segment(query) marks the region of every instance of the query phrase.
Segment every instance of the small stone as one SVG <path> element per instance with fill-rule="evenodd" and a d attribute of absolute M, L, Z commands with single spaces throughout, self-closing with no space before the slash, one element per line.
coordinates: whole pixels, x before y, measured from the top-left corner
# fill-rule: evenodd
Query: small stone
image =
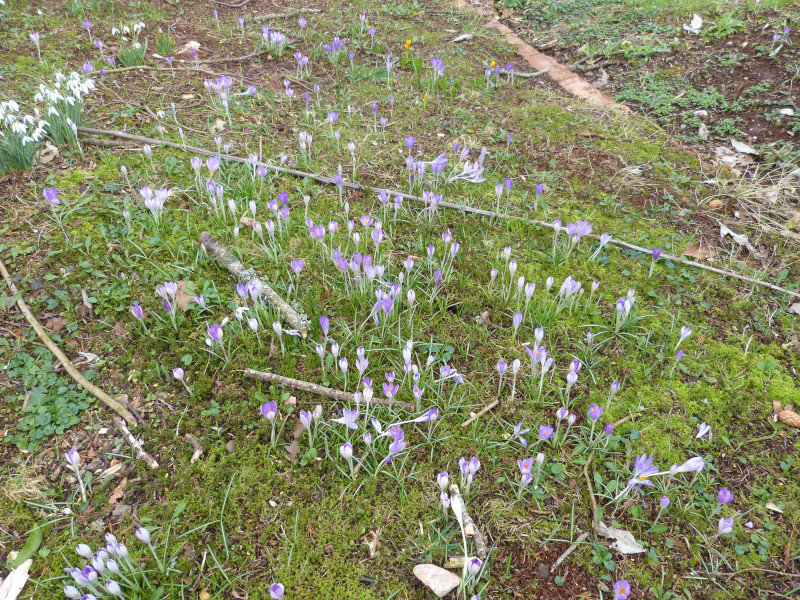
<path fill-rule="evenodd" d="M 226 444 L 226 448 L 229 453 L 233 453 L 235 448 L 235 440 L 231 440 Z"/>
<path fill-rule="evenodd" d="M 695 117 L 703 118 L 707 118 L 709 113 L 705 110 L 697 110 L 693 113 Z"/>
<path fill-rule="evenodd" d="M 723 206 L 723 201 L 718 199 L 713 200 L 709 202 L 709 207 L 713 209 L 719 208 Z"/>
<path fill-rule="evenodd" d="M 537 571 L 540 577 L 546 580 L 550 578 L 550 569 L 544 564 L 540 562 L 537 566 Z"/>
<path fill-rule="evenodd" d="M 413 569 L 414 575 L 439 598 L 443 598 L 445 596 L 461 584 L 461 578 L 442 568 L 432 564 L 418 564 Z"/>

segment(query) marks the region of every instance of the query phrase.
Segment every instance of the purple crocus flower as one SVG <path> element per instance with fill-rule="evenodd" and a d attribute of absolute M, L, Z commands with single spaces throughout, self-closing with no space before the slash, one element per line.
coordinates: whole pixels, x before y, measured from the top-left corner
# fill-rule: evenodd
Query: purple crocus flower
<path fill-rule="evenodd" d="M 208 335 L 213 341 L 217 343 L 221 343 L 223 336 L 223 330 L 221 326 L 217 323 L 213 323 L 208 329 Z"/>
<path fill-rule="evenodd" d="M 80 456 L 78 452 L 75 448 L 71 448 L 65 455 L 65 460 L 74 470 L 78 469 L 80 462 Z"/>
<path fill-rule="evenodd" d="M 332 419 L 332 421 L 345 425 L 347 429 L 353 430 L 358 428 L 357 422 L 359 415 L 359 410 L 353 410 L 343 409 L 343 417 L 336 419 Z"/>
<path fill-rule="evenodd" d="M 410 135 L 409 135 L 407 136 L 406 136 L 404 141 L 406 146 L 410 152 L 413 147 L 415 144 L 415 138 Z"/>
<path fill-rule="evenodd" d="M 613 588 L 615 600 L 625 600 L 629 597 L 631 592 L 631 588 L 628 580 L 621 580 L 614 583 Z"/>
<path fill-rule="evenodd" d="M 329 330 L 329 317 L 325 316 L 321 316 L 319 320 L 321 329 L 325 337 L 327 338 Z"/>
<path fill-rule="evenodd" d="M 662 253 L 662 249 L 660 248 L 654 248 L 652 251 L 652 257 L 654 261 L 657 261 L 660 257 Z"/>
<path fill-rule="evenodd" d="M 482 566 L 481 559 L 474 557 L 470 559 L 467 567 L 469 572 L 473 577 L 477 575 L 480 571 Z"/>
<path fill-rule="evenodd" d="M 543 424 L 539 426 L 539 436 L 540 440 L 547 440 L 552 438 L 554 430 L 551 426 Z"/>
<path fill-rule="evenodd" d="M 682 359 L 684 355 L 684 351 L 682 350 L 678 350 L 678 351 L 675 358 L 675 364 L 677 365 Z"/>
<path fill-rule="evenodd" d="M 143 311 L 141 305 L 135 304 L 130 307 L 130 310 L 134 317 L 141 322 L 143 319 Z"/>
<path fill-rule="evenodd" d="M 725 535 L 731 533 L 733 529 L 733 517 L 727 518 L 720 518 L 718 525 L 718 531 L 717 535 Z"/>
<path fill-rule="evenodd" d="M 407 442 L 403 439 L 396 439 L 389 447 L 389 454 L 384 458 L 383 462 L 385 463 L 391 461 L 392 457 L 401 452 L 406 448 Z"/>
<path fill-rule="evenodd" d="M 268 401 L 261 405 L 260 409 L 262 416 L 271 422 L 275 419 L 277 412 L 277 403 L 274 401 Z"/>
<path fill-rule="evenodd" d="M 664 495 L 665 496 L 662 496 L 659 503 L 662 509 L 666 509 L 670 504 L 670 500 L 668 496 Z"/>
<path fill-rule="evenodd" d="M 729 491 L 727 487 L 723 487 L 719 492 L 717 497 L 719 502 L 724 505 L 729 503 L 733 501 L 734 495 Z"/>
<path fill-rule="evenodd" d="M 707 423 L 703 422 L 699 426 L 698 432 L 695 437 L 697 439 L 701 438 L 710 432 L 711 428 Z"/>
<path fill-rule="evenodd" d="M 270 596 L 272 600 L 281 600 L 284 595 L 284 588 L 283 584 L 279 583 L 272 583 L 270 587 Z"/>
<path fill-rule="evenodd" d="M 653 483 L 648 478 L 658 472 L 658 468 L 653 465 L 654 456 L 648 457 L 647 454 L 642 454 L 636 458 L 634 468 L 634 477 L 628 482 L 628 486 L 632 487 L 645 486 L 653 486 Z"/>
<path fill-rule="evenodd" d="M 290 264 L 291 269 L 295 274 L 298 277 L 305 266 L 305 262 L 301 259 L 293 259 Z"/>
<path fill-rule="evenodd" d="M 49 187 L 44 189 L 44 196 L 47 201 L 52 205 L 60 205 L 61 201 L 58 197 L 58 193 L 56 187 Z"/>
<path fill-rule="evenodd" d="M 603 413 L 603 408 L 597 405 L 592 404 L 589 409 L 589 416 L 593 421 L 597 421 Z"/>

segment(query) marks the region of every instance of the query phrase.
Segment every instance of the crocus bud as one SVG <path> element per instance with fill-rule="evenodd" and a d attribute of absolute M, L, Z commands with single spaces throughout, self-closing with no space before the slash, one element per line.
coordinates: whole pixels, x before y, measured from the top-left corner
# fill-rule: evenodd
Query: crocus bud
<path fill-rule="evenodd" d="M 74 600 L 78 600 L 82 597 L 82 593 L 74 586 L 64 586 L 64 593 L 66 597 Z"/>
<path fill-rule="evenodd" d="M 473 557 L 468 564 L 468 570 L 472 576 L 476 576 L 480 572 L 482 564 L 479 558 Z"/>
<path fill-rule="evenodd" d="M 352 458 L 353 454 L 353 449 L 351 444 L 346 442 L 340 448 L 340 454 L 345 460 L 349 462 Z"/>
<path fill-rule="evenodd" d="M 151 543 L 151 539 L 149 531 L 145 527 L 140 527 L 136 532 L 136 537 L 144 544 L 149 546 Z"/>

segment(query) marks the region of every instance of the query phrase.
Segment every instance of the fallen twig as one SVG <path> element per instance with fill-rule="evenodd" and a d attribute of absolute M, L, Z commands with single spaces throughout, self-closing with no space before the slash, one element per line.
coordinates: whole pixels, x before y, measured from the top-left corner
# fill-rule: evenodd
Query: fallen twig
<path fill-rule="evenodd" d="M 460 501 L 462 508 L 462 514 L 465 534 L 472 537 L 475 547 L 476 556 L 482 560 L 486 558 L 487 554 L 487 541 L 485 537 L 480 531 L 470 516 L 467 511 L 466 505 L 460 492 L 458 485 L 452 484 L 449 488 L 451 499 L 451 504 L 453 504 L 452 497 L 457 497 Z"/>
<path fill-rule="evenodd" d="M 491 410 L 495 407 L 500 403 L 500 399 L 496 399 L 487 405 L 477 413 L 464 422 L 462 423 L 461 427 L 464 428 L 468 426 L 473 422 Z"/>
<path fill-rule="evenodd" d="M 262 15 L 256 15 L 255 18 L 256 21 L 287 18 L 303 14 L 320 12 L 320 9 L 312 8 L 294 8 L 281 13 L 270 13 Z"/>
<path fill-rule="evenodd" d="M 189 433 L 184 435 L 185 440 L 190 443 L 190 444 L 194 450 L 193 454 L 190 460 L 190 463 L 193 464 L 197 462 L 203 454 L 204 451 L 202 445 L 196 437 Z"/>
<path fill-rule="evenodd" d="M 151 469 L 155 469 L 159 467 L 159 463 L 143 449 L 142 444 L 135 438 L 126 425 L 125 421 L 118 417 L 114 417 L 113 420 L 115 426 L 132 448 L 134 453 L 134 458 L 141 460 L 147 464 Z"/>
<path fill-rule="evenodd" d="M 155 146 L 158 145 L 170 147 L 206 156 L 214 156 L 234 162 L 250 164 L 248 159 L 205 149 L 132 134 L 126 132 L 83 127 L 78 127 L 79 133 L 84 133 L 117 137 Z M 666 259 L 698 269 L 712 272 L 728 278 L 736 279 L 795 297 L 800 298 L 800 292 L 795 292 L 765 281 L 759 280 L 670 254 L 662 253 L 661 259 Z M 529 224 L 554 229 L 553 223 L 510 215 L 493 211 L 443 201 L 437 206 L 488 217 L 519 221 Z M 255 166 L 262 166 L 273 171 L 301 178 L 305 178 L 327 184 L 336 184 L 333 178 L 258 161 Z M 345 180 L 342 184 L 347 189 L 370 191 L 376 193 L 385 192 L 392 196 L 397 196 L 420 203 L 428 203 L 419 196 L 377 187 L 363 185 Z M 622 241 L 613 237 L 606 243 L 650 254 L 653 250 Z M 600 236 L 590 234 L 584 237 L 599 240 Z"/>
<path fill-rule="evenodd" d="M 164 68 L 147 65 L 136 65 L 138 66 L 122 67 L 104 70 L 105 74 L 116 73 L 131 71 L 140 71 L 144 70 L 161 72 L 166 74 L 170 71 L 187 72 L 197 72 L 208 76 L 219 77 L 219 73 L 200 67 L 170 67 Z M 248 79 L 236 74 L 230 74 L 229 77 L 246 83 L 259 83 L 254 80 Z M 198 64 L 203 64 L 203 61 L 198 61 Z M 230 62 L 228 61 L 218 61 L 221 62 Z"/>
<path fill-rule="evenodd" d="M 69 359 L 52 340 L 33 314 L 21 296 L 16 301 L 18 307 L 39 338 L 74 380 L 85 389 L 127 421 L 131 426 L 135 426 L 137 422 L 134 416 L 128 409 L 85 378 L 75 367 Z M 14 284 L 4 262 L 0 258 L 0 271 L 13 295 L 19 294 L 19 290 Z"/>
<path fill-rule="evenodd" d="M 531 72 L 517 72 L 513 73 L 513 77 L 526 78 L 535 78 L 548 73 L 548 69 L 544 69 L 539 71 Z"/>
<path fill-rule="evenodd" d="M 245 61 L 270 51 L 262 48 L 249 54 L 237 57 L 226 57 L 214 59 L 206 59 L 194 61 L 195 60 L 179 59 L 180 62 L 194 64 L 216 64 Z"/>
<path fill-rule="evenodd" d="M 589 531 L 585 531 L 565 550 L 553 564 L 550 569 L 550 574 L 554 573 L 579 545 L 584 542 L 589 535 Z"/>
<path fill-rule="evenodd" d="M 237 279 L 243 283 L 253 283 L 261 286 L 261 295 L 272 305 L 277 308 L 292 328 L 297 329 L 304 340 L 307 336 L 308 322 L 271 287 L 258 277 L 254 270 L 246 267 L 220 242 L 208 232 L 203 231 L 197 239 L 209 253 L 218 265 L 225 269 Z"/>
<path fill-rule="evenodd" d="M 337 390 L 313 383 L 299 380 L 267 372 L 264 372 L 246 368 L 243 372 L 246 377 L 287 386 L 296 389 L 328 397 L 343 402 L 355 402 L 354 394 L 346 391 Z M 370 404 L 392 407 L 400 407 L 408 411 L 414 411 L 414 405 L 406 402 L 381 398 L 373 398 Z"/>
<path fill-rule="evenodd" d="M 212 0 L 217 4 L 224 7 L 229 8 L 241 8 L 247 4 L 252 0 L 243 0 L 236 4 L 231 4 L 223 2 L 220 0 Z"/>
<path fill-rule="evenodd" d="M 85 138 L 84 140 L 87 144 L 101 147 L 110 148 L 125 148 L 124 144 L 118 143 L 113 141 L 94 138 Z"/>

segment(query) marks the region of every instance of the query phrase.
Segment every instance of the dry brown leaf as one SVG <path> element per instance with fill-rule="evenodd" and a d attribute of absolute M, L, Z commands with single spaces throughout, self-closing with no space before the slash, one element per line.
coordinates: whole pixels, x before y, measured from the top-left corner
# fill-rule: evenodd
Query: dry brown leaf
<path fill-rule="evenodd" d="M 715 249 L 702 241 L 701 242 L 689 244 L 684 251 L 682 255 L 692 257 L 698 260 L 711 260 L 716 257 L 717 254 Z"/>
<path fill-rule="evenodd" d="M 244 225 L 249 227 L 253 227 L 257 221 L 254 218 L 243 215 L 242 215 L 240 219 L 240 222 Z"/>
<path fill-rule="evenodd" d="M 55 317 L 47 321 L 46 328 L 52 332 L 57 332 L 65 326 L 68 322 L 67 318 L 61 317 Z"/>
<path fill-rule="evenodd" d="M 195 296 L 194 291 L 194 286 L 191 282 L 181 281 L 177 281 L 176 283 L 178 290 L 176 296 L 176 303 L 181 310 L 185 312 L 188 308 L 191 301 L 193 301 Z"/>
<path fill-rule="evenodd" d="M 800 302 L 796 302 L 798 303 L 793 303 L 789 308 L 789 313 L 791 314 L 795 314 L 800 315 Z"/>
<path fill-rule="evenodd" d="M 718 199 L 715 199 L 709 202 L 709 208 L 715 209 L 719 208 L 723 206 L 723 201 Z"/>
<path fill-rule="evenodd" d="M 286 449 L 289 460 L 293 462 L 296 461 L 301 449 L 299 444 L 299 440 L 305 430 L 305 428 L 298 419 L 295 425 L 292 435 L 293 439 L 291 443 Z"/>
<path fill-rule="evenodd" d="M 51 162 L 59 153 L 58 148 L 47 142 L 45 148 L 41 153 L 39 162 L 42 164 L 47 164 Z"/>
<path fill-rule="evenodd" d="M 208 591 L 204 589 L 200 592 L 198 596 L 199 600 L 209 600 L 212 598 L 211 597 Z"/>
<path fill-rule="evenodd" d="M 121 338 L 126 337 L 127 333 L 125 325 L 121 322 L 117 321 L 114 325 L 112 329 L 116 337 Z"/>
<path fill-rule="evenodd" d="M 111 493 L 108 498 L 108 502 L 112 505 L 116 505 L 123 497 L 125 493 L 128 481 L 127 477 L 123 477 L 123 478 L 117 485 Z"/>
<path fill-rule="evenodd" d="M 380 546 L 379 538 L 382 531 L 380 527 L 374 530 L 371 530 L 360 539 L 363 540 L 363 544 L 368 547 L 369 553 L 370 558 L 374 558 L 377 550 Z"/>

